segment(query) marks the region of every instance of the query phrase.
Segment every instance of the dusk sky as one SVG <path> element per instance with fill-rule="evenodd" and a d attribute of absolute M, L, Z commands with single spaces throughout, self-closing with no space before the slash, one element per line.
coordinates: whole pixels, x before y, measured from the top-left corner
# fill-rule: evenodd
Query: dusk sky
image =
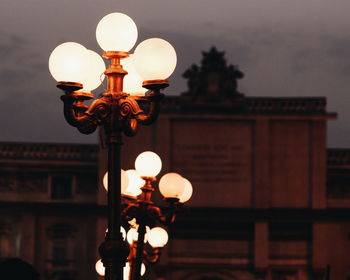
<path fill-rule="evenodd" d="M 52 50 L 61 43 L 68 41 L 76 41 L 97 52 L 102 52 L 95 39 L 95 31 L 97 24 L 102 17 L 111 12 L 122 12 L 132 17 L 139 29 L 139 42 L 150 37 L 161 37 L 171 42 L 177 51 L 178 63 L 175 73 L 170 77 L 171 87 L 165 91 L 166 94 L 177 95 L 186 90 L 186 81 L 180 76 L 193 63 L 200 63 L 202 51 L 215 45 L 220 51 L 225 51 L 228 63 L 237 65 L 245 74 L 245 78 L 239 82 L 239 90 L 247 96 L 327 96 L 328 112 L 338 112 L 339 116 L 338 120 L 329 122 L 328 139 L 328 147 L 350 147 L 350 0 L 218 0 L 214 1 L 202 0 L 178 0 L 174 1 L 160 0 L 135 1 L 87 0 L 20 0 L 0 0 L 0 117 L 2 122 L 0 141 L 75 143 L 97 143 L 97 134 L 86 136 L 81 134 L 74 128 L 69 126 L 63 118 L 62 103 L 59 98 L 61 92 L 55 87 L 55 83 L 48 70 L 48 59 Z"/>

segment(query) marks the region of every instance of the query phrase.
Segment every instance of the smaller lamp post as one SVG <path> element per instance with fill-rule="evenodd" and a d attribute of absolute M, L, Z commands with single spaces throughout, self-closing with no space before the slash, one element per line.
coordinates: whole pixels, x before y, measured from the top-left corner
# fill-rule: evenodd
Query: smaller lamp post
<path fill-rule="evenodd" d="M 122 219 L 125 224 L 132 224 L 127 234 L 127 239 L 130 245 L 130 253 L 128 257 L 128 265 L 124 269 L 124 279 L 128 274 L 130 280 L 139 280 L 143 273 L 143 262 L 154 263 L 158 261 L 161 254 L 161 248 L 167 244 L 168 240 L 168 234 L 164 228 L 156 226 L 150 229 L 149 226 L 159 223 L 167 226 L 175 221 L 177 211 L 181 208 L 183 204 L 189 200 L 192 194 L 193 189 L 191 183 L 180 175 L 176 173 L 167 173 L 159 180 L 159 188 L 160 192 L 164 197 L 168 205 L 164 208 L 157 207 L 152 200 L 152 193 L 153 193 L 157 176 L 161 170 L 162 164 L 161 160 L 157 154 L 148 151 L 140 154 L 135 161 L 135 170 L 121 171 L 128 176 L 128 184 L 122 192 L 122 210 L 121 215 Z M 149 242 L 148 250 L 145 250 L 145 242 Z M 126 177 L 123 181 L 123 174 L 121 186 L 125 185 Z M 96 266 L 96 270 L 100 273 Z M 106 185 L 106 180 L 103 181 Z"/>

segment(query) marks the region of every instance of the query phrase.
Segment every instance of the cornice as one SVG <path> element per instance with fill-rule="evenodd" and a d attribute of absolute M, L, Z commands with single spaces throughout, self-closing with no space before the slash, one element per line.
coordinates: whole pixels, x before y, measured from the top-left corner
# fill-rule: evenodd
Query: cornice
<path fill-rule="evenodd" d="M 98 146 L 90 144 L 58 144 L 36 143 L 22 143 L 0 142 L 0 160 L 5 160 L 9 159 L 14 160 L 43 160 L 66 161 L 84 161 L 88 162 L 93 161 L 97 161 L 98 157 Z"/>

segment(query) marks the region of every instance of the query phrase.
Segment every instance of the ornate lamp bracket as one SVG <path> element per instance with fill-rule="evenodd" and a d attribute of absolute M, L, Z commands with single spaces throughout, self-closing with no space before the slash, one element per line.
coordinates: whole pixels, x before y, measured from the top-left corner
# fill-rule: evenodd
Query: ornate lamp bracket
<path fill-rule="evenodd" d="M 122 91 L 123 78 L 127 73 L 122 67 L 120 63 L 120 59 L 127 57 L 129 53 L 121 52 L 104 52 L 103 56 L 110 59 L 111 63 L 105 73 L 108 79 L 108 91 L 104 93 L 97 99 L 92 102 L 89 107 L 84 104 L 85 101 L 93 98 L 93 94 L 80 91 L 83 87 L 82 84 L 69 82 L 59 82 L 56 86 L 66 93 L 61 98 L 64 104 L 64 115 L 67 122 L 78 129 L 81 133 L 89 134 L 95 131 L 98 126 L 103 125 L 106 132 L 123 132 L 128 136 L 134 136 L 138 130 L 139 124 L 145 125 L 149 125 L 156 121 L 160 110 L 160 103 L 164 96 L 160 91 L 169 85 L 168 80 L 152 80 L 143 82 L 143 86 L 149 90 L 150 94 L 144 97 L 132 96 Z M 146 113 L 141 107 L 139 102 L 145 102 L 149 103 L 149 109 Z"/>

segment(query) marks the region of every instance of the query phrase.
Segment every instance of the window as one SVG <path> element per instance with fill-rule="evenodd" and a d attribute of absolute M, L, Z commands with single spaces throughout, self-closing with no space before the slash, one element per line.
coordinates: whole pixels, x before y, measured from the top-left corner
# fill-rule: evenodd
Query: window
<path fill-rule="evenodd" d="M 74 238 L 74 234 L 76 230 L 72 224 L 66 223 L 57 223 L 47 228 L 47 233 L 50 239 L 48 249 L 48 255 L 47 262 L 50 263 L 52 268 L 63 267 L 70 268 L 74 262 L 75 242 Z"/>
<path fill-rule="evenodd" d="M 70 176 L 52 176 L 51 183 L 51 198 L 54 199 L 70 199 L 72 196 L 72 177 Z"/>
<path fill-rule="evenodd" d="M 52 252 L 52 262 L 54 266 L 64 266 L 68 265 L 67 251 L 66 246 L 57 246 L 54 241 Z"/>

